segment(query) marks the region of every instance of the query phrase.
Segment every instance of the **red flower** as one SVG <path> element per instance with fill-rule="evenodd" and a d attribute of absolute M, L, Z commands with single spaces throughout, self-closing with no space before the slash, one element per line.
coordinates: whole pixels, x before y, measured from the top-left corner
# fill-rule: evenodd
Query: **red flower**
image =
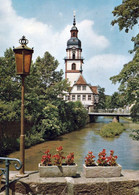
<path fill-rule="evenodd" d="M 60 151 L 64 149 L 63 148 L 61 145 L 60 147 L 56 148 L 56 151 Z"/>
<path fill-rule="evenodd" d="M 66 164 L 71 165 L 75 164 L 74 163 L 74 153 L 70 153 L 69 155 L 67 155 L 66 159 L 67 157 Z"/>
<path fill-rule="evenodd" d="M 95 159 L 94 161 L 95 156 L 94 156 L 92 151 L 89 151 L 86 157 L 85 158 L 85 165 L 87 166 L 91 166 L 95 165 Z"/>

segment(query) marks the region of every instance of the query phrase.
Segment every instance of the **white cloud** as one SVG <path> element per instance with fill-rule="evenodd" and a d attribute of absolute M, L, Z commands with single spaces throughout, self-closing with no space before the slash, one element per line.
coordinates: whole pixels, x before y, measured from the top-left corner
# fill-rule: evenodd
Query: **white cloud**
<path fill-rule="evenodd" d="M 81 37 L 83 42 L 87 44 L 87 46 L 92 48 L 99 49 L 103 49 L 107 48 L 110 44 L 108 40 L 107 40 L 105 36 L 101 35 L 98 35 L 93 29 L 94 22 L 91 20 L 84 20 L 78 24 L 80 31 L 80 37 Z"/>
<path fill-rule="evenodd" d="M 55 31 L 52 26 L 41 22 L 36 20 L 36 18 L 25 18 L 18 16 L 12 6 L 11 0 L 0 0 L 0 5 L 1 3 L 0 10 L 0 41 L 1 45 L 0 56 L 2 56 L 4 51 L 8 48 L 13 46 L 17 46 L 19 45 L 18 41 L 24 34 L 29 41 L 29 47 L 34 47 L 34 52 L 33 56 L 34 60 L 37 56 L 43 56 L 44 52 L 48 51 L 62 64 L 58 67 L 64 69 L 64 63 L 63 59 L 66 55 L 66 45 L 67 41 L 70 37 L 70 31 L 72 24 L 68 25 L 61 31 Z M 103 86 L 109 88 L 111 81 L 109 81 L 109 77 L 114 75 L 118 73 L 122 67 L 122 65 L 128 61 L 128 57 L 119 55 L 109 54 L 102 55 L 97 55 L 90 59 L 85 61 L 85 64 L 83 68 L 84 72 L 85 79 L 93 84 Z M 94 50 L 102 53 L 104 49 L 110 46 L 110 42 L 105 36 L 97 34 L 93 28 L 94 22 L 91 20 L 83 20 L 77 24 L 79 31 L 79 38 L 83 43 L 83 50 L 88 53 Z M 62 17 L 62 12 L 58 14 Z"/>
<path fill-rule="evenodd" d="M 116 70 L 120 68 L 122 68 L 123 64 L 124 64 L 130 60 L 129 56 L 120 55 L 112 54 L 104 54 L 100 55 L 97 55 L 91 58 L 87 61 L 87 64 L 89 64 L 89 66 L 87 66 L 87 69 L 93 69 L 91 68 L 95 69 L 100 68 L 111 69 L 111 68 Z"/>
<path fill-rule="evenodd" d="M 72 25 L 67 25 L 61 32 L 55 31 L 54 31 L 52 26 L 43 23 L 38 21 L 34 18 L 24 18 L 20 16 L 18 16 L 12 7 L 12 5 L 11 0 L 0 0 L 1 1 L 0 14 L 0 24 L 1 28 L 0 33 L 0 40 L 1 44 L 2 52 L 4 52 L 6 48 L 12 47 L 14 45 L 15 47 L 18 46 L 18 41 L 24 34 L 29 41 L 29 45 L 30 47 L 34 47 L 34 57 L 35 59 L 38 55 L 42 56 L 47 49 L 52 55 L 53 55 L 60 61 L 63 63 L 62 60 L 66 54 L 66 43 L 67 41 L 70 37 L 70 29 Z M 80 31 L 80 35 L 79 33 L 80 39 L 85 43 L 83 44 L 87 47 L 96 47 L 102 49 L 108 46 L 109 44 L 108 40 L 103 36 L 97 35 L 94 31 L 92 27 L 93 25 L 93 21 L 88 20 L 84 20 L 77 25 Z M 61 12 L 58 14 L 62 16 L 62 13 Z M 1 56 L 4 53 L 0 53 Z"/>
<path fill-rule="evenodd" d="M 100 85 L 100 86 L 105 88 L 107 94 L 111 94 L 115 91 L 117 90 L 118 84 L 117 85 L 113 85 L 111 81 L 108 79 L 111 77 L 118 74 L 121 70 L 123 67 L 123 65 L 131 60 L 131 57 L 127 56 L 111 54 L 105 54 L 101 55 L 97 55 L 93 57 L 86 61 L 86 62 L 83 69 L 84 69 L 84 71 L 83 73 L 85 78 L 87 75 L 87 81 L 91 83 L 93 85 Z"/>

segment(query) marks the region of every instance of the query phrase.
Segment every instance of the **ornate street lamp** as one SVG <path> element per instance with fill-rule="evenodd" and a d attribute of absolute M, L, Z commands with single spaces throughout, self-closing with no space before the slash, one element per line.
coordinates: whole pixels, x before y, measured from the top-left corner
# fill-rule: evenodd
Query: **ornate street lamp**
<path fill-rule="evenodd" d="M 31 59 L 32 59 L 33 47 L 32 49 L 28 47 L 27 48 L 28 40 L 24 37 L 26 36 L 22 36 L 22 37 L 19 41 L 20 44 L 22 44 L 18 47 L 13 49 L 14 53 L 15 53 L 16 67 L 16 73 L 17 75 L 21 75 L 22 81 L 21 99 L 21 127 L 20 144 L 20 159 L 22 163 L 22 168 L 20 170 L 20 174 L 23 175 L 24 175 L 25 153 L 25 143 L 24 126 L 24 81 L 26 76 L 29 75 L 30 71 Z"/>

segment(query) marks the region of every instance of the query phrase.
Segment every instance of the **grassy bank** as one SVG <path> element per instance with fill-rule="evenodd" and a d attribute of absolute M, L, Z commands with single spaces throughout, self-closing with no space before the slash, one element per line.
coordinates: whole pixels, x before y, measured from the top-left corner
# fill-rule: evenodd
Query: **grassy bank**
<path fill-rule="evenodd" d="M 104 125 L 100 131 L 100 135 L 103 137 L 114 137 L 120 135 L 125 129 L 124 125 L 120 123 L 116 122 L 111 122 L 111 123 Z"/>

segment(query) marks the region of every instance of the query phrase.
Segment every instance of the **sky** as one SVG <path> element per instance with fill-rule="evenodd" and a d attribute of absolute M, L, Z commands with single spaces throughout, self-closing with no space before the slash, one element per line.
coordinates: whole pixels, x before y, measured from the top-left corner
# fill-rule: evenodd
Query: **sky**
<path fill-rule="evenodd" d="M 79 31 L 78 36 L 82 43 L 82 57 L 84 58 L 83 71 L 83 75 L 87 82 L 94 86 L 98 85 L 105 88 L 105 93 L 109 95 L 113 94 L 118 88 L 118 84 L 114 85 L 109 79 L 111 77 L 118 74 L 121 70 L 124 64 L 130 61 L 134 56 L 127 51 L 133 49 L 133 44 L 130 39 L 137 34 L 137 28 L 127 33 L 123 31 L 119 31 L 118 25 L 112 26 L 111 22 L 114 18 L 112 12 L 115 6 L 121 5 L 122 0 L 78 0 L 80 1 L 74 0 L 0 0 L 0 56 L 4 56 L 5 49 L 15 46 L 15 47 L 19 46 L 19 40 L 24 34 L 29 41 L 28 47 L 34 47 L 33 61 L 35 61 L 38 56 L 43 57 L 44 53 L 47 51 L 59 61 L 59 65 L 58 70 L 62 69 L 65 71 L 64 57 L 66 57 L 66 47 L 68 39 L 70 39 L 70 32 L 73 22 L 73 11 L 76 11 L 76 25 Z"/>

